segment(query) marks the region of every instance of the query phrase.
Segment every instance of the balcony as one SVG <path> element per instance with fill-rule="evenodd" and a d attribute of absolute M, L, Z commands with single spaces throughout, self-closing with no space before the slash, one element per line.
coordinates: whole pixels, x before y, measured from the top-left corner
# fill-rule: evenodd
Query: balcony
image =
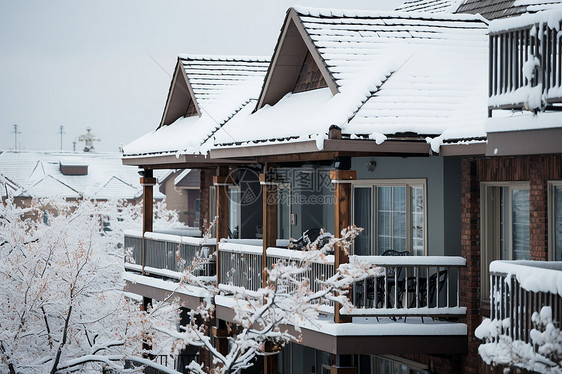
<path fill-rule="evenodd" d="M 535 312 L 540 313 L 542 308 L 546 306 L 552 308 L 552 320 L 555 327 L 561 328 L 562 318 L 562 262 L 505 261 L 494 261 L 490 266 L 490 277 L 491 281 L 490 304 L 490 320 L 509 320 L 505 333 L 513 340 L 519 340 L 532 345 L 531 330 L 536 327 L 532 317 Z"/>
<path fill-rule="evenodd" d="M 489 84 L 489 97 L 488 104 L 489 110 L 496 109 L 523 109 L 537 111 L 543 111 L 547 109 L 555 109 L 562 101 L 562 43 L 559 32 L 562 18 L 562 11 L 548 11 L 535 14 L 524 15 L 520 17 L 493 21 L 490 25 Z"/>
<path fill-rule="evenodd" d="M 466 315 L 466 308 L 461 306 L 459 286 L 460 270 L 467 262 L 461 257 L 437 257 L 369 256 L 365 257 L 371 264 L 385 268 L 382 276 L 355 284 L 350 294 L 355 308 L 341 311 L 353 323 L 340 325 L 334 323 L 334 303 L 319 305 L 320 319 L 310 324 L 304 324 L 296 335 L 302 335 L 304 345 L 337 354 L 414 353 L 452 354 L 466 352 L 466 325 L 457 321 Z M 190 285 L 179 290 L 175 286 L 182 277 L 177 262 L 178 257 L 189 263 L 197 251 L 208 251 L 217 255 L 219 273 L 212 277 L 215 263 L 198 273 L 222 284 L 256 290 L 262 286 L 262 262 L 263 250 L 261 240 L 223 240 L 215 253 L 214 238 L 210 243 L 203 239 L 156 233 L 145 233 L 145 264 L 143 273 L 142 260 L 142 233 L 129 231 L 125 234 L 125 246 L 132 248 L 131 258 L 125 263 L 127 287 L 128 291 L 147 297 L 162 300 L 174 293 L 189 307 L 198 306 L 202 298 L 207 296 L 202 289 Z M 326 255 L 324 259 L 312 263 L 305 277 L 311 280 L 310 286 L 314 292 L 322 287 L 322 282 L 335 274 L 334 255 Z M 270 268 L 279 261 L 298 263 L 304 258 L 303 252 L 282 248 L 273 247 L 267 249 L 266 265 Z M 234 321 L 231 295 L 224 293 L 215 297 L 217 318 L 227 321 Z M 278 247 L 287 245 L 287 240 L 277 240 Z"/>

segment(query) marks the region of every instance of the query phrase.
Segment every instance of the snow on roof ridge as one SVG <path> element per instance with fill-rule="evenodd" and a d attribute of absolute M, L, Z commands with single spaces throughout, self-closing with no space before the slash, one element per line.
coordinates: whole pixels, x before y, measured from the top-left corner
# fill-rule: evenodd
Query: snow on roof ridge
<path fill-rule="evenodd" d="M 486 19 L 480 15 L 464 14 L 437 13 L 415 12 L 385 11 L 376 10 L 348 9 L 321 8 L 296 5 L 292 7 L 298 15 L 322 18 L 336 17 L 343 18 L 391 18 L 414 19 L 419 19 L 441 21 L 483 21 L 487 23 Z"/>
<path fill-rule="evenodd" d="M 562 20 L 562 7 L 544 10 L 536 13 L 526 13 L 519 16 L 493 20 L 489 26 L 489 32 L 494 33 L 501 32 L 513 28 L 535 25 L 533 24 L 538 23 Z"/>
<path fill-rule="evenodd" d="M 255 62 L 269 62 L 271 57 L 267 56 L 255 56 L 233 55 L 209 55 L 187 54 L 181 54 L 177 57 L 182 60 L 197 61 L 232 61 Z"/>

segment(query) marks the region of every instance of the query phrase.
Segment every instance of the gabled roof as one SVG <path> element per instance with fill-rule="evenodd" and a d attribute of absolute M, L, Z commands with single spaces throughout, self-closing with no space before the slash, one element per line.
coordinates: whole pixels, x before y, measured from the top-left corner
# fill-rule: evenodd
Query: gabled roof
<path fill-rule="evenodd" d="M 326 137 L 330 126 L 337 125 L 348 138 L 370 138 L 381 142 L 390 137 L 410 137 L 423 141 L 426 136 L 436 137 L 451 129 L 462 127 L 473 127 L 474 136 L 482 136 L 487 110 L 487 25 L 481 16 L 463 15 L 337 10 L 297 7 L 289 10 L 283 31 L 288 30 L 287 25 L 293 24 L 298 33 L 293 37 L 303 37 L 305 45 L 312 54 L 316 53 L 337 89 L 336 95 L 331 87 L 299 93 L 288 92 L 275 105 L 260 107 L 254 114 L 242 113 L 231 120 L 215 134 L 217 146 L 229 146 L 310 139 L 321 140 Z M 263 91 L 270 89 L 277 64 L 286 60 L 284 54 L 293 51 L 284 47 L 282 34 Z M 262 92 L 259 99 L 264 101 L 269 92 Z"/>
<path fill-rule="evenodd" d="M 454 2 L 453 0 L 405 0 L 404 3 L 395 9 L 396 11 L 413 12 L 427 12 L 431 13 L 450 12 L 452 6 Z"/>
<path fill-rule="evenodd" d="M 219 128 L 229 119 L 257 98 L 269 63 L 267 58 L 263 57 L 213 56 L 201 56 L 183 55 L 178 58 L 176 70 L 168 98 L 162 124 L 154 131 L 132 142 L 124 147 L 125 156 L 136 155 L 170 153 L 198 153 L 201 145 Z M 178 109 L 173 111 L 174 115 L 169 114 L 172 107 L 172 103 L 177 103 Z M 190 107 L 192 103 L 197 109 L 197 116 Z"/>
<path fill-rule="evenodd" d="M 517 16 L 527 12 L 534 12 L 560 6 L 562 1 L 558 0 L 462 0 L 458 6 L 455 12 L 460 13 L 479 14 L 489 20 L 508 17 Z"/>
<path fill-rule="evenodd" d="M 138 188 L 126 182 L 120 178 L 116 176 L 112 176 L 103 186 L 92 195 L 92 198 L 97 199 L 134 199 L 138 192 Z"/>
<path fill-rule="evenodd" d="M 21 192 L 18 196 L 43 197 L 47 196 L 52 197 L 75 198 L 77 199 L 83 196 L 80 192 L 57 178 L 56 178 L 51 175 L 45 175 L 45 176 Z"/>
<path fill-rule="evenodd" d="M 14 195 L 19 196 L 49 197 L 54 196 L 91 198 L 94 194 L 98 195 L 104 187 L 112 188 L 112 196 L 119 199 L 129 199 L 134 197 L 142 188 L 139 183 L 139 176 L 136 168 L 123 165 L 120 153 L 95 153 L 52 151 L 5 151 L 0 154 L 0 174 L 24 191 L 24 194 L 15 191 Z M 88 165 L 88 175 L 64 175 L 59 168 L 61 163 L 67 165 Z M 154 170 L 155 178 L 163 174 L 164 170 Z M 131 193 L 131 186 L 135 188 Z M 123 183 L 113 183 L 119 181 Z M 120 189 L 115 188 L 118 185 Z"/>

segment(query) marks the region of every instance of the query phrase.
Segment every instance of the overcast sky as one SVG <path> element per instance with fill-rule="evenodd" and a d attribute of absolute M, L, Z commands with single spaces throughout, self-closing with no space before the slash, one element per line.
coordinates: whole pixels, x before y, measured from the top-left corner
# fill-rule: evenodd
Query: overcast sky
<path fill-rule="evenodd" d="M 14 124 L 18 124 L 18 149 L 60 149 L 59 126 L 64 126 L 62 148 L 71 151 L 74 143 L 89 124 L 100 141 L 95 143 L 96 151 L 117 151 L 118 147 L 156 128 L 161 117 L 177 55 L 182 53 L 197 54 L 256 55 L 271 57 L 286 11 L 295 1 L 277 0 L 166 0 L 91 0 L 87 1 L 67 0 L 0 0 L 0 150 L 14 149 Z M 319 7 L 392 10 L 402 0 L 295 0 L 298 4 Z M 80 149 L 84 146 L 78 142 L 75 148 Z"/>

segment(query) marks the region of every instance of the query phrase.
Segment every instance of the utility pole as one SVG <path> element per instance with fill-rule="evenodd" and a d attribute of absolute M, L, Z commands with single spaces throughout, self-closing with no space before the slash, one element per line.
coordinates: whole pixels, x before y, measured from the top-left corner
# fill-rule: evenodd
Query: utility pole
<path fill-rule="evenodd" d="M 13 131 L 15 137 L 14 140 L 14 149 L 17 150 L 17 135 L 22 133 L 19 131 L 18 130 L 18 126 L 19 125 L 15 124 L 13 126 L 14 130 Z"/>
<path fill-rule="evenodd" d="M 61 152 L 63 148 L 63 134 L 65 134 L 64 130 L 64 126 L 62 124 L 59 129 L 60 137 L 60 148 Z"/>
<path fill-rule="evenodd" d="M 76 152 L 76 141 L 73 141 L 73 151 Z"/>

